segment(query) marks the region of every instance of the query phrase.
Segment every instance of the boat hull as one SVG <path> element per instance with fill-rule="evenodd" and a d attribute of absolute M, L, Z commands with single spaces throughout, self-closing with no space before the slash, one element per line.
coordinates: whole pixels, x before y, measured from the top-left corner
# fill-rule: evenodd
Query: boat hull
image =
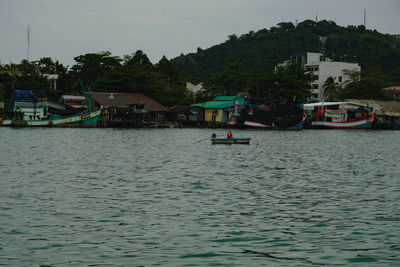
<path fill-rule="evenodd" d="M 294 125 L 293 126 L 284 128 L 280 128 L 275 125 L 267 125 L 259 122 L 246 120 L 243 124 L 242 126 L 248 128 L 270 129 L 294 129 L 299 130 L 303 128 L 305 121 L 307 117 L 306 115 L 303 115 L 302 120 Z"/>
<path fill-rule="evenodd" d="M 85 112 L 80 114 L 64 117 L 46 120 L 4 120 L 3 126 L 18 127 L 96 127 L 99 118 L 102 110 L 97 110 L 92 112 Z"/>
<path fill-rule="evenodd" d="M 266 125 L 255 121 L 251 121 L 247 120 L 245 121 L 244 122 L 242 126 L 245 127 L 252 128 L 269 129 L 275 128 L 274 127 L 270 125 Z"/>
<path fill-rule="evenodd" d="M 334 128 L 343 129 L 347 128 L 354 129 L 366 129 L 371 128 L 374 121 L 374 117 L 373 117 L 366 119 L 357 121 L 349 122 L 335 122 L 317 121 L 313 121 L 310 125 L 314 128 Z"/>
<path fill-rule="evenodd" d="M 250 138 L 211 138 L 212 145 L 213 144 L 249 144 L 250 142 Z"/>

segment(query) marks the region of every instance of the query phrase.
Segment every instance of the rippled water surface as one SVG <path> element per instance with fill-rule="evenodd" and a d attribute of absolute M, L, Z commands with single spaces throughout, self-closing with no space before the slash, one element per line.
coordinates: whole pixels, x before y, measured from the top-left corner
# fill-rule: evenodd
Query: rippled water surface
<path fill-rule="evenodd" d="M 0 150 L 0 265 L 10 266 L 273 266 L 353 265 L 366 266 L 400 266 L 400 131 L 234 131 L 234 136 L 252 137 L 251 145 L 211 145 L 209 140 L 201 141 L 211 135 L 212 130 L 196 129 L 128 129 L 124 130 L 102 129 L 25 129 L 0 128 L 1 145 Z M 219 135 L 225 135 L 225 130 L 214 130 Z"/>

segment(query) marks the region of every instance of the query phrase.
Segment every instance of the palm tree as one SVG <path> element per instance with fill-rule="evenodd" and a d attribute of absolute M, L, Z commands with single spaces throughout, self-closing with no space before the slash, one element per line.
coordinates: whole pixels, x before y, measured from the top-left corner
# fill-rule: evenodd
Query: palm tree
<path fill-rule="evenodd" d="M 329 100 L 335 95 L 337 87 L 337 83 L 335 83 L 334 78 L 330 76 L 330 77 L 327 78 L 323 86 L 323 93 L 324 101 L 327 100 Z"/>

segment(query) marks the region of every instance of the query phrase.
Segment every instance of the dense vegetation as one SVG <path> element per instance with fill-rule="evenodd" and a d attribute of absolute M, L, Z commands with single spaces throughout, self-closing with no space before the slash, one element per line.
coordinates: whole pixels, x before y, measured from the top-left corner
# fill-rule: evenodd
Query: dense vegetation
<path fill-rule="evenodd" d="M 375 30 L 369 30 L 362 26 L 354 26 L 342 27 L 337 25 L 332 21 L 325 20 L 318 22 L 307 20 L 296 25 L 289 22 L 280 23 L 276 26 L 269 29 L 263 29 L 256 32 L 252 31 L 239 37 L 235 35 L 228 36 L 228 40 L 221 44 L 205 49 L 198 48 L 196 53 L 191 53 L 187 55 L 182 54 L 170 61 L 179 71 L 182 79 L 196 83 L 204 81 L 215 75 L 223 73 L 229 64 L 235 62 L 240 62 L 245 73 L 250 74 L 267 70 L 272 71 L 276 64 L 288 59 L 293 53 L 308 52 L 320 52 L 319 37 L 323 36 L 328 38 L 324 48 L 326 56 L 336 61 L 356 62 L 360 64 L 362 69 L 362 75 L 366 75 L 372 71 L 377 70 L 387 75 L 389 83 L 400 84 L 400 36 L 379 33 Z"/>
<path fill-rule="evenodd" d="M 61 95 L 66 94 L 82 94 L 83 90 L 80 85 L 79 79 L 82 79 L 86 90 L 90 90 L 100 92 L 141 92 L 167 106 L 185 103 L 188 102 L 186 91 L 185 84 L 179 80 L 179 74 L 164 56 L 157 64 L 153 65 L 145 54 L 140 50 L 131 55 L 127 55 L 123 58 L 112 56 L 110 52 L 91 53 L 75 57 L 76 64 L 72 66 L 69 70 L 57 61 L 55 62 L 50 58 L 43 58 L 38 61 L 30 62 L 24 60 L 19 64 L 12 64 L 0 66 L 0 100 L 8 100 L 13 89 L 28 89 L 32 90 L 39 96 L 51 98 L 57 98 Z M 58 74 L 57 89 L 53 90 L 50 85 L 50 82 L 41 74 Z"/>
<path fill-rule="evenodd" d="M 288 64 L 284 66 L 277 67 L 275 71 L 261 70 L 252 74 L 246 73 L 243 69 L 243 64 L 236 62 L 228 65 L 227 70 L 208 79 L 204 84 L 205 91 L 198 98 L 206 99 L 208 95 L 236 95 L 243 94 L 252 96 L 258 99 L 267 99 L 269 100 L 278 98 L 293 99 L 299 101 L 303 101 L 307 100 L 311 93 L 310 88 L 310 84 L 316 77 L 312 74 L 302 69 L 299 65 L 293 64 Z"/>

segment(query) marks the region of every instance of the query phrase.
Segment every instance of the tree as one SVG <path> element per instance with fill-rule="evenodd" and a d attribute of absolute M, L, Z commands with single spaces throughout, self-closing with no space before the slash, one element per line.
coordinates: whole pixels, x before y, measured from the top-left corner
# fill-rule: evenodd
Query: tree
<path fill-rule="evenodd" d="M 309 72 L 304 70 L 297 64 L 292 63 L 284 66 L 279 66 L 273 74 L 269 88 L 272 97 L 283 97 L 289 99 L 295 98 L 304 100 L 310 97 L 311 94 L 310 83 L 316 79 L 316 76 Z"/>
<path fill-rule="evenodd" d="M 307 20 L 299 23 L 295 26 L 289 22 L 280 23 L 276 26 L 269 29 L 262 29 L 242 35 L 238 38 L 234 35 L 229 35 L 226 41 L 208 48 L 169 60 L 180 73 L 181 80 L 197 83 L 224 73 L 228 63 L 237 61 L 242 63 L 245 74 L 252 75 L 261 69 L 272 71 L 275 65 L 270 62 L 282 62 L 298 52 L 318 52 L 318 36 L 327 36 L 327 41 L 324 48 L 326 56 L 336 61 L 356 62 L 360 64 L 363 72 L 375 67 L 379 69 L 388 76 L 389 81 L 395 84 L 400 84 L 400 40 L 397 35 L 384 34 L 356 26 L 342 27 L 331 21 L 322 20 L 318 22 Z"/>
<path fill-rule="evenodd" d="M 323 88 L 323 92 L 324 100 L 329 100 L 333 99 L 336 93 L 337 83 L 335 83 L 334 79 L 331 75 L 330 77 L 328 77 L 324 83 Z"/>
<path fill-rule="evenodd" d="M 171 105 L 182 104 L 188 101 L 184 84 L 179 81 L 179 74 L 173 67 L 168 60 L 164 57 L 154 66 L 153 65 L 145 54 L 140 49 L 133 54 L 124 56 L 123 64 L 105 71 L 103 75 L 96 80 L 96 90 L 101 91 L 107 91 L 131 93 L 142 93 L 154 99 L 164 105 Z"/>
<path fill-rule="evenodd" d="M 40 73 L 45 74 L 55 74 L 56 72 L 56 65 L 50 57 L 44 57 L 37 61 L 32 62 L 36 65 Z"/>
<path fill-rule="evenodd" d="M 33 63 L 26 60 L 22 60 L 20 64 L 11 64 L 3 66 L 1 70 L 0 80 L 0 84 L 2 84 L 1 97 L 6 101 L 10 99 L 12 91 L 16 89 L 23 90 L 32 90 L 36 95 L 46 97 L 50 92 L 50 85 L 47 79 L 40 74 L 37 70 L 37 66 Z"/>
<path fill-rule="evenodd" d="M 205 82 L 204 87 L 210 94 L 215 95 L 237 95 L 240 93 L 247 93 L 246 83 L 247 85 L 247 78 L 242 71 L 242 67 L 243 65 L 239 62 L 228 63 L 228 67 L 223 74 L 215 76 Z"/>
<path fill-rule="evenodd" d="M 75 57 L 74 59 L 77 63 L 72 66 L 71 70 L 76 81 L 73 86 L 75 91 L 80 91 L 78 82 L 78 78 L 83 79 L 87 87 L 96 88 L 96 80 L 102 77 L 107 72 L 117 68 L 120 66 L 121 59 L 119 57 L 111 56 L 111 52 L 106 51 L 98 53 L 90 53 L 83 55 Z"/>
<path fill-rule="evenodd" d="M 361 76 L 359 72 L 355 71 L 343 71 L 344 75 L 348 77 L 348 81 L 346 81 L 340 88 L 338 96 L 343 99 L 349 98 L 368 99 L 382 99 L 382 100 L 386 98 L 383 88 L 388 85 L 388 78 L 378 70 L 374 69 L 369 71 L 365 76 Z"/>
<path fill-rule="evenodd" d="M 140 65 L 144 66 L 153 67 L 152 63 L 151 63 L 146 54 L 144 54 L 142 50 L 137 50 L 136 52 L 130 55 L 128 55 L 124 56 L 124 64 L 127 65 Z"/>
<path fill-rule="evenodd" d="M 281 30 L 286 31 L 293 31 L 295 29 L 295 25 L 293 23 L 289 22 L 282 22 L 277 24 L 280 28 Z"/>
<path fill-rule="evenodd" d="M 169 82 L 178 82 L 179 80 L 179 73 L 173 66 L 168 59 L 164 56 L 163 56 L 161 60 L 155 65 L 156 71 L 166 76 Z"/>

